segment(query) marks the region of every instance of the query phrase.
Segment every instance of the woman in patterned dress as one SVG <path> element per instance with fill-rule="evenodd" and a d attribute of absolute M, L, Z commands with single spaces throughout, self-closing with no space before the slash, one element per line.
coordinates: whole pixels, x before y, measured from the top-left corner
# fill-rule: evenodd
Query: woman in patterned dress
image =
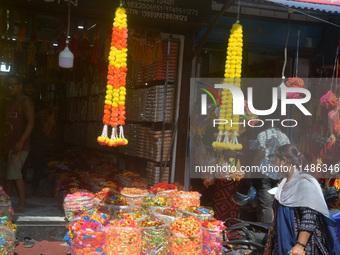
<path fill-rule="evenodd" d="M 289 144 L 279 147 L 276 151 L 276 165 L 284 177 L 278 187 L 273 205 L 274 211 L 274 221 L 269 233 L 269 237 L 264 254 L 281 255 L 289 254 L 292 255 L 316 255 L 320 254 L 327 255 L 340 255 L 340 247 L 336 236 L 335 223 L 331 217 L 328 209 L 320 186 L 316 179 L 307 173 L 299 171 L 301 166 L 304 170 L 305 162 L 304 157 L 295 146 Z"/>

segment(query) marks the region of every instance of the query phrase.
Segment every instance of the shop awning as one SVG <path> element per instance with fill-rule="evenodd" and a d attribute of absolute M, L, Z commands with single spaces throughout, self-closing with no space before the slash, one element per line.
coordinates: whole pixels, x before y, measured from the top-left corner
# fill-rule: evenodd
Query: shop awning
<path fill-rule="evenodd" d="M 279 5 L 283 5 L 294 9 L 304 9 L 318 11 L 336 13 L 340 13 L 340 6 L 334 5 L 325 4 L 313 3 L 297 1 L 283 0 L 266 0 L 269 2 L 274 3 Z"/>

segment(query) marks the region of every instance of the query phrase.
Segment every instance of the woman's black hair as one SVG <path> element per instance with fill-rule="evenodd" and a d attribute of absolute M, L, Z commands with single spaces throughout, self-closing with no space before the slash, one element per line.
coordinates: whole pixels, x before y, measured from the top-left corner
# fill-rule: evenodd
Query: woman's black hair
<path fill-rule="evenodd" d="M 304 169 L 306 165 L 306 160 L 303 154 L 299 152 L 297 148 L 294 145 L 290 144 L 286 144 L 276 149 L 275 153 L 276 157 L 277 157 L 282 160 L 285 158 L 287 159 L 288 163 L 289 163 L 297 167 L 302 167 L 302 169 Z"/>

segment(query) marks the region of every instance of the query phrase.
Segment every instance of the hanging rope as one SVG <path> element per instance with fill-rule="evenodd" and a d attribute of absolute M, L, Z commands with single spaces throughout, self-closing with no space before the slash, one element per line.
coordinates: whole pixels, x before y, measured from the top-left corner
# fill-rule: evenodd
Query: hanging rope
<path fill-rule="evenodd" d="M 66 44 L 68 44 L 69 40 L 68 42 L 70 27 L 70 13 L 71 3 L 69 0 L 68 5 L 68 24 L 67 31 Z"/>
<path fill-rule="evenodd" d="M 287 62 L 287 52 L 288 42 L 290 30 L 290 21 L 291 13 L 289 10 L 288 15 L 288 25 L 286 39 L 285 43 L 284 56 L 284 63 L 282 71 L 282 79 L 286 78 L 285 77 L 284 75 Z"/>
<path fill-rule="evenodd" d="M 340 58 L 337 58 L 336 73 L 336 80 L 335 91 L 335 95 L 337 95 L 337 88 L 338 74 L 339 59 Z"/>
<path fill-rule="evenodd" d="M 336 70 L 335 70 L 337 66 L 338 55 L 339 51 L 339 46 L 338 46 L 336 51 L 336 55 L 334 63 L 333 70 L 331 85 L 331 90 L 333 90 L 333 85 L 334 79 L 336 72 Z"/>
<path fill-rule="evenodd" d="M 296 64 L 295 68 L 296 66 L 295 71 L 296 69 L 295 77 L 298 77 L 298 67 L 299 53 L 299 42 L 300 32 L 300 28 L 298 31 L 297 47 L 297 49 L 296 62 L 295 66 Z"/>
<path fill-rule="evenodd" d="M 242 1 L 239 0 L 238 3 L 238 8 L 237 19 L 237 23 L 239 21 L 240 17 L 241 7 L 240 2 Z"/>

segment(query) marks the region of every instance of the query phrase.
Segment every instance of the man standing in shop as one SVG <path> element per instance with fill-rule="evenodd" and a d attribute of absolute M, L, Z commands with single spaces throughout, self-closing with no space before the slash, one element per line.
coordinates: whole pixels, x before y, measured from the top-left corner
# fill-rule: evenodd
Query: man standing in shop
<path fill-rule="evenodd" d="M 260 173 L 255 173 L 253 183 L 257 191 L 257 193 L 261 214 L 258 220 L 264 223 L 272 223 L 273 217 L 272 205 L 273 201 L 272 195 L 268 193 L 269 190 L 277 186 L 279 179 L 279 173 L 274 171 L 270 171 L 270 169 L 274 169 L 275 165 L 275 149 L 283 145 L 291 143 L 290 142 L 289 138 L 277 127 L 279 122 L 279 117 L 274 114 L 271 116 L 266 116 L 266 119 L 275 119 L 278 121 L 265 121 L 265 130 L 259 133 L 256 140 L 257 146 L 257 150 L 254 157 L 253 164 L 255 166 L 259 166 Z"/>
<path fill-rule="evenodd" d="M 1 150 L 0 170 L 1 184 L 4 183 L 5 191 L 10 197 L 12 193 L 13 183 L 16 187 L 19 195 L 19 204 L 15 211 L 15 212 L 19 213 L 24 211 L 26 206 L 25 193 L 25 184 L 21 172 L 23 166 L 28 155 L 30 140 L 30 135 L 33 129 L 34 123 L 34 108 L 31 99 L 23 94 L 23 86 L 21 77 L 17 75 L 12 74 L 6 77 L 5 83 L 8 87 L 9 92 L 11 99 L 10 103 L 6 109 L 4 125 L 2 134 L 4 135 L 3 140 L 0 146 Z"/>

